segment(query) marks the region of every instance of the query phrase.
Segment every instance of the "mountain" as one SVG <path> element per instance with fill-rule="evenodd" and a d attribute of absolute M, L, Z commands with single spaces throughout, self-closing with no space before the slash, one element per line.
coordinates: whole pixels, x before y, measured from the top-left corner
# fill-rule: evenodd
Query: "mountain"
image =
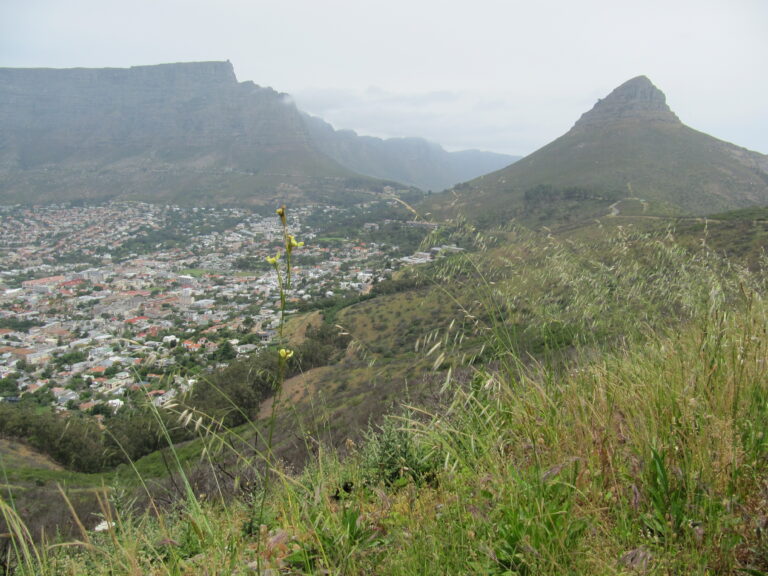
<path fill-rule="evenodd" d="M 369 176 L 393 180 L 427 190 L 440 191 L 456 184 L 502 168 L 516 161 L 521 157 L 476 150 L 449 152 L 438 145 L 419 138 L 398 138 L 384 139 L 360 135 L 350 130 L 337 130 L 320 118 L 305 115 L 305 121 L 311 137 L 320 150 L 346 168 Z"/>
<path fill-rule="evenodd" d="M 529 219 L 540 223 L 613 213 L 640 208 L 644 214 L 677 214 L 700 215 L 744 207 L 768 204 L 768 157 L 717 139 L 684 125 L 667 105 L 665 95 L 643 75 L 624 83 L 586 112 L 566 134 L 509 167 L 458 186 L 440 200 L 432 199 L 431 207 L 438 213 L 450 214 L 464 213 L 472 217 L 496 222 L 511 218 Z"/>
<path fill-rule="evenodd" d="M 441 188 L 498 168 L 511 160 L 507 157 L 473 152 L 449 154 L 438 146 L 415 140 L 396 144 L 338 134 L 319 119 L 308 120 L 285 94 L 248 82 L 238 82 L 230 62 L 195 62 L 132 67 L 125 69 L 22 69 L 0 68 L 0 202 L 17 202 L 115 198 L 206 203 L 264 203 L 305 201 L 346 202 L 381 190 L 395 181 Z"/>
<path fill-rule="evenodd" d="M 343 189 L 346 180 L 360 179 L 313 147 L 299 112 L 285 95 L 249 82 L 238 83 L 230 62 L 200 62 L 113 69 L 0 69 L 0 200 L 9 201 L 97 198 L 189 199 L 248 200 L 293 192 L 316 193 L 330 184 Z"/>

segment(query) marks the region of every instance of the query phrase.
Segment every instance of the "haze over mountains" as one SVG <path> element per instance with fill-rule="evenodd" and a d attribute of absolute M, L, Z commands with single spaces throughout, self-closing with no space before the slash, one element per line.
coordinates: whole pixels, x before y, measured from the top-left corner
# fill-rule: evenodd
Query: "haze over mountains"
<path fill-rule="evenodd" d="M 451 193 L 450 207 L 445 213 L 461 213 L 498 220 L 535 215 L 542 222 L 553 217 L 568 219 L 577 214 L 583 216 L 598 215 L 630 209 L 640 209 L 646 214 L 685 214 L 700 215 L 750 206 L 768 204 L 768 156 L 722 141 L 684 125 L 667 105 L 665 95 L 643 75 L 624 83 L 586 112 L 566 134 L 512 165 L 456 187 Z M 432 207 L 442 208 L 436 200 Z"/>
<path fill-rule="evenodd" d="M 455 184 L 493 171 L 510 164 L 521 157 L 474 150 L 448 152 L 438 145 L 419 138 L 398 138 L 384 139 L 367 136 L 360 136 L 350 130 L 336 130 L 320 118 L 305 116 L 306 125 L 313 140 L 323 152 L 344 166 L 359 173 L 416 186 L 424 190 L 441 191 Z"/>
<path fill-rule="evenodd" d="M 456 184 L 449 199 L 435 197 L 430 207 L 437 213 L 474 215 L 498 220 L 535 214 L 539 221 L 630 210 L 630 198 L 647 214 L 703 214 L 768 203 L 768 157 L 722 141 L 685 126 L 667 105 L 665 95 L 644 75 L 625 82 L 583 115 L 566 134 L 520 161 L 510 156 L 476 151 L 450 152 L 419 138 L 379 139 L 337 129 L 298 110 L 288 96 L 250 82 L 238 82 L 230 62 L 198 62 L 115 69 L 0 69 L 0 202 L 20 202 L 116 198 L 201 203 L 273 203 L 277 201 L 350 202 L 395 183 L 438 191 Z"/>
<path fill-rule="evenodd" d="M 249 82 L 238 83 L 230 62 L 200 62 L 133 67 L 126 69 L 0 69 L 0 199 L 7 202 L 91 198 L 130 198 L 219 202 L 288 199 L 292 196 L 342 202 L 345 191 L 382 189 L 380 179 L 437 190 L 508 164 L 514 157 L 481 153 L 449 153 L 438 146 L 416 139 L 389 141 L 359 137 L 349 132 L 336 132 L 327 124 L 301 113 L 287 96 Z"/>

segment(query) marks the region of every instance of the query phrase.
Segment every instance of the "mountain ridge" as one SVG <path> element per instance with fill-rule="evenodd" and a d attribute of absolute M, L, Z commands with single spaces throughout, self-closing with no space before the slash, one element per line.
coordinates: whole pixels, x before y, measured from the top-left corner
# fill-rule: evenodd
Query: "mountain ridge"
<path fill-rule="evenodd" d="M 697 131 L 683 124 L 667 105 L 665 95 L 642 75 L 624 83 L 582 115 L 569 131 L 558 138 L 510 166 L 455 187 L 445 199 L 432 199 L 429 208 L 446 216 L 463 213 L 472 217 L 498 223 L 506 219 L 519 218 L 540 224 L 605 215 L 612 204 L 623 199 L 641 197 L 655 214 L 699 215 L 768 204 L 768 157 Z"/>
<path fill-rule="evenodd" d="M 419 137 L 383 138 L 359 135 L 354 130 L 335 130 L 331 125 L 320 118 L 304 114 L 304 118 L 311 136 L 322 151 L 342 165 L 354 171 L 375 177 L 391 179 L 426 190 L 439 191 L 478 175 L 498 170 L 520 159 L 521 157 L 476 150 L 447 151 L 438 144 Z"/>
<path fill-rule="evenodd" d="M 0 68 L 0 201 L 16 202 L 119 198 L 158 201 L 270 203 L 295 200 L 342 202 L 393 184 L 402 171 L 389 160 L 372 159 L 375 174 L 360 173 L 361 164 L 349 168 L 327 154 L 311 135 L 304 115 L 287 95 L 249 81 L 238 82 L 232 63 L 213 61 L 164 64 L 126 68 L 102 68 L 40 69 Z M 436 163 L 432 175 L 444 168 Z M 380 152 L 368 149 L 369 157 Z"/>
<path fill-rule="evenodd" d="M 2 199 L 31 195 L 48 199 L 77 199 L 83 196 L 155 199 L 204 198 L 214 195 L 251 200 L 254 192 L 264 194 L 282 185 L 310 189 L 322 186 L 324 180 L 358 177 L 313 148 L 296 108 L 281 94 L 250 82 L 238 83 L 231 63 L 208 62 L 143 66 L 124 69 L 0 69 L 0 126 L 5 137 L 0 145 L 0 163 L 5 169 Z"/>

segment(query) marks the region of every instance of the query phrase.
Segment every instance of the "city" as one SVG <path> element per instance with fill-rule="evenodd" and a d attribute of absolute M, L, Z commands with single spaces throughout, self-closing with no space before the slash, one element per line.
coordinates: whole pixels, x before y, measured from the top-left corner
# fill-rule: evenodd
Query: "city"
<path fill-rule="evenodd" d="M 231 208 L 188 208 L 124 202 L 90 206 L 0 207 L 0 401 L 16 403 L 30 397 L 39 404 L 55 406 L 58 411 L 77 410 L 100 414 L 117 411 L 134 397 L 149 398 L 160 407 L 194 382 L 193 375 L 226 367 L 228 362 L 273 343 L 280 320 L 278 278 L 266 259 L 280 249 L 284 234 L 276 215 Z M 288 313 L 317 307 L 320 303 L 368 294 L 374 284 L 387 278 L 399 264 L 428 261 L 430 253 L 410 254 L 424 233 L 424 223 L 388 220 L 362 222 L 359 232 L 345 238 L 322 236 L 325 231 L 306 222 L 339 222 L 397 209 L 389 200 L 377 205 L 358 205 L 350 209 L 310 206 L 289 210 L 288 229 L 306 244 L 294 254 L 292 288 L 287 295 Z M 392 229 L 405 231 L 405 245 L 363 240 L 392 233 Z"/>

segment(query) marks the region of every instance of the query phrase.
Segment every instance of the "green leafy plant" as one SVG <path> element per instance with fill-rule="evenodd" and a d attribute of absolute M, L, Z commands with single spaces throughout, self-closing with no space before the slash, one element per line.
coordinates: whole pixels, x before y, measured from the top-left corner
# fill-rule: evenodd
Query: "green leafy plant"
<path fill-rule="evenodd" d="M 364 444 L 361 454 L 361 465 L 367 482 L 373 484 L 382 483 L 388 486 L 402 486 L 410 482 L 421 483 L 433 477 L 437 469 L 434 454 L 425 446 L 418 443 L 413 430 L 408 428 L 414 414 L 407 414 L 398 418 L 393 416 L 387 417 L 378 429 L 370 428 L 364 437 Z"/>

